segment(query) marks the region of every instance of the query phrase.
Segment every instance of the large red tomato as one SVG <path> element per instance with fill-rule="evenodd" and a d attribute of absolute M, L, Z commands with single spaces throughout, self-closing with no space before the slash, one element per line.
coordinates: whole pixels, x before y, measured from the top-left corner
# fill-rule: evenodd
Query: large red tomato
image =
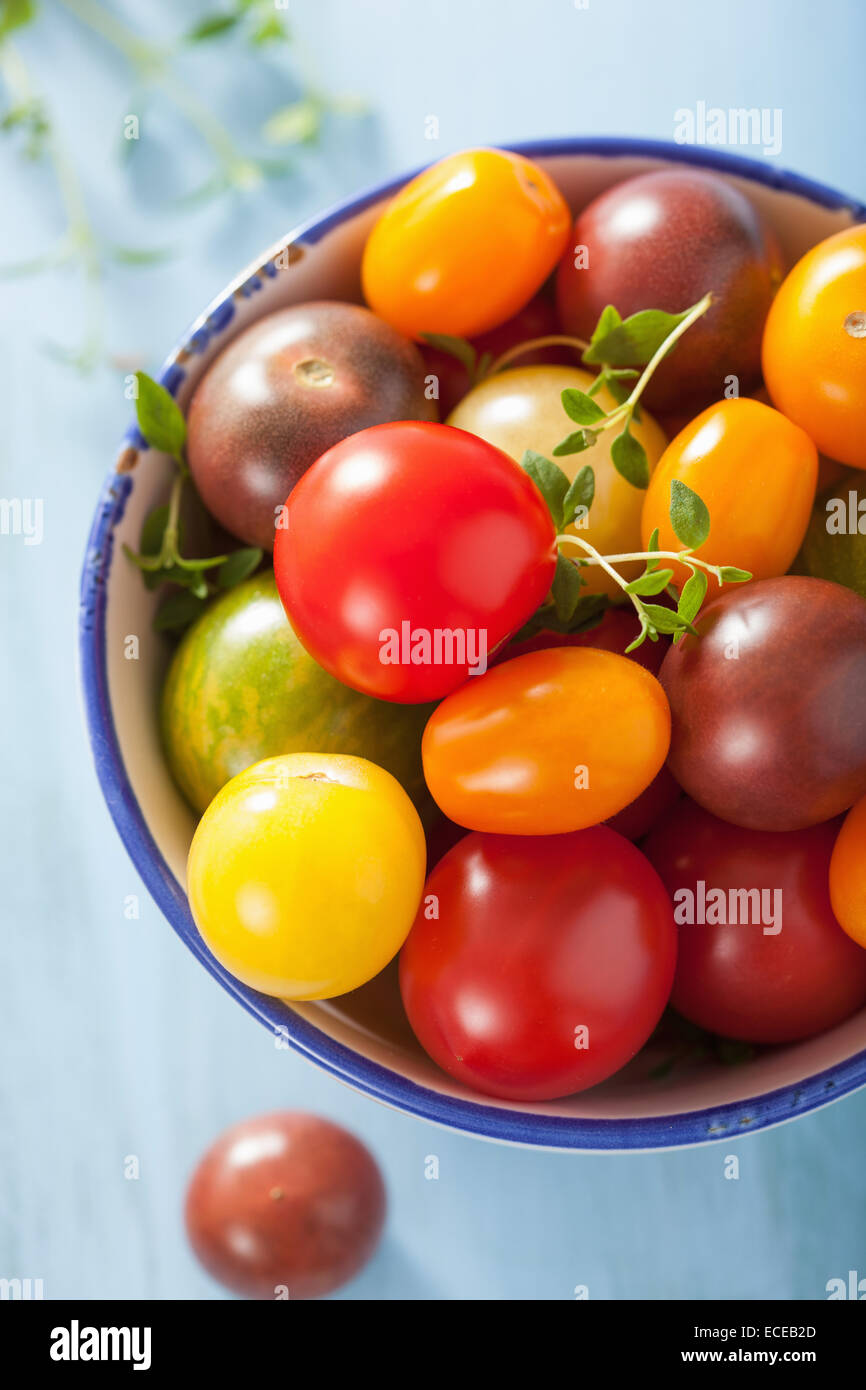
<path fill-rule="evenodd" d="M 671 1004 L 689 1020 L 723 1036 L 758 1043 L 792 1042 L 809 1037 L 841 1022 L 866 1002 L 866 953 L 845 934 L 832 912 L 827 878 L 839 820 L 788 832 L 748 830 L 730 825 L 686 799 L 649 836 L 643 848 L 673 896 L 679 935 L 678 965 Z"/>
<path fill-rule="evenodd" d="M 604 826 L 543 838 L 470 833 L 445 855 L 427 879 L 424 901 L 400 957 L 401 992 L 408 1017 L 422 1046 L 441 1067 L 471 1088 L 506 1099 L 528 1101 L 552 1099 L 585 1089 L 609 1077 L 634 1056 L 652 1032 L 667 1002 L 674 972 L 677 939 L 670 901 L 655 871 L 632 844 Z"/>
<path fill-rule="evenodd" d="M 285 526 L 278 526 L 273 564 L 278 590 L 298 638 L 318 663 L 347 685 L 375 697 L 409 703 L 439 699 L 485 668 L 490 654 L 534 612 L 550 589 L 556 562 L 555 529 L 541 494 L 526 474 L 503 451 L 461 430 L 438 424 L 400 422 L 360 431 L 328 450 L 301 479 L 285 505 Z"/>

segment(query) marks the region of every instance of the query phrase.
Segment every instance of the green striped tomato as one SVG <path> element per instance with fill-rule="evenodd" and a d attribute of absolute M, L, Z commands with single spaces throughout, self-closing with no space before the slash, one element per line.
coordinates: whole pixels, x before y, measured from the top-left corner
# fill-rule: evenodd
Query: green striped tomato
<path fill-rule="evenodd" d="M 162 737 L 171 773 L 192 808 L 202 813 L 227 780 L 263 759 L 291 752 L 350 754 L 375 762 L 395 776 L 409 794 L 425 822 L 431 820 L 432 803 L 424 783 L 420 752 L 421 733 L 433 706 L 398 706 L 352 691 L 322 669 L 298 642 L 287 620 L 270 571 L 252 577 L 214 602 L 185 634 L 173 658 L 164 687 L 161 706 Z"/>

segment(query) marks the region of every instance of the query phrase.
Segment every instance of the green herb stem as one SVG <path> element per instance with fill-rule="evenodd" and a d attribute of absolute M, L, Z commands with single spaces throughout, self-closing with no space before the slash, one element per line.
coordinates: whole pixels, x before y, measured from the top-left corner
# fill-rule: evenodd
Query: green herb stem
<path fill-rule="evenodd" d="M 592 425 L 593 432 L 600 433 L 609 429 L 613 426 L 625 422 L 626 428 L 633 416 L 642 394 L 658 366 L 677 341 L 697 319 L 707 312 L 712 303 L 712 294 L 708 293 L 695 305 L 681 322 L 676 326 L 656 351 L 644 369 L 627 399 L 608 414 L 603 419 Z"/>
<path fill-rule="evenodd" d="M 712 305 L 713 297 L 710 291 L 697 303 L 692 308 L 662 343 L 651 358 L 622 408 L 633 412 L 646 386 L 660 363 L 678 340 L 696 320 L 705 314 Z"/>
<path fill-rule="evenodd" d="M 622 562 L 627 559 L 637 561 L 648 558 L 640 555 L 603 557 L 590 543 L 572 533 L 563 533 L 557 536 L 557 545 L 569 542 L 580 547 L 587 557 L 581 563 L 599 565 L 626 593 L 628 582 L 614 567 L 614 562 Z M 638 596 L 633 593 L 628 593 L 628 597 L 643 623 L 643 606 Z M 656 554 L 654 551 L 650 558 L 655 558 Z"/>
<path fill-rule="evenodd" d="M 600 563 L 619 564 L 664 559 L 681 562 L 685 561 L 704 570 L 713 575 L 721 586 L 724 582 L 721 576 L 721 567 L 706 562 L 697 557 L 691 549 L 685 548 L 679 551 L 660 551 L 627 553 L 607 555 L 603 557 L 584 541 L 570 533 L 564 533 L 556 538 L 558 542 L 575 541 L 593 553 L 598 559 L 589 558 L 583 563 L 590 564 Z"/>
<path fill-rule="evenodd" d="M 518 358 L 528 353 L 552 346 L 567 346 L 581 353 L 585 352 L 589 345 L 586 341 L 573 336 L 558 334 L 551 334 L 517 344 L 503 353 L 494 361 L 490 364 L 484 373 L 482 379 L 493 375 Z"/>

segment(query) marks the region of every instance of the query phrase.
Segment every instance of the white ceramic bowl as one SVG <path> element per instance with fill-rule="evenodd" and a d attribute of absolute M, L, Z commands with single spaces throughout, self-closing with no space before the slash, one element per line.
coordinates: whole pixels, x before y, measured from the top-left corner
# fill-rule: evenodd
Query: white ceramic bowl
<path fill-rule="evenodd" d="M 119 550 L 123 541 L 135 547 L 145 515 L 167 497 L 172 464 L 149 449 L 133 428 L 126 439 L 97 505 L 82 576 L 80 631 L 81 666 L 89 728 L 98 775 L 112 816 L 141 877 L 174 929 L 217 981 L 267 1027 L 279 1030 L 291 1046 L 347 1083 L 395 1107 L 468 1133 L 510 1142 L 564 1149 L 646 1149 L 705 1142 L 775 1124 L 820 1106 L 866 1083 L 866 1011 L 811 1041 L 765 1051 L 753 1060 L 733 1067 L 711 1062 L 675 1066 L 663 1079 L 649 1076 L 659 1058 L 647 1048 L 629 1067 L 605 1084 L 567 1100 L 517 1105 L 476 1096 L 443 1074 L 417 1045 L 401 1010 L 393 968 L 356 993 L 334 1001 L 292 1005 L 255 993 L 227 974 L 206 948 L 193 925 L 182 883 L 195 819 L 170 778 L 160 747 L 156 711 L 169 647 L 151 628 L 155 599 Z M 359 262 L 366 235 L 384 201 L 411 175 L 353 198 L 278 240 L 201 314 L 169 357 L 161 378 L 184 408 L 205 367 L 240 330 L 276 308 L 319 297 L 360 301 Z M 788 265 L 824 236 L 866 218 L 866 208 L 831 190 L 763 164 L 698 148 L 616 139 L 562 139 L 513 147 L 546 167 L 576 212 L 605 187 L 670 161 L 712 169 L 742 190 L 768 218 L 779 235 Z M 126 660 L 123 641 L 131 633 L 139 637 L 139 660 Z"/>

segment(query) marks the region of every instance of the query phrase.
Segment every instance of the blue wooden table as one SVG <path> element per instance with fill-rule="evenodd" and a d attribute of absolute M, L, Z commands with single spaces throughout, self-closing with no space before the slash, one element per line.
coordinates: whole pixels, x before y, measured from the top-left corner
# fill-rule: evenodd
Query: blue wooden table
<path fill-rule="evenodd" d="M 441 0 L 318 0 L 289 7 L 311 63 L 329 88 L 366 97 L 372 114 L 329 122 L 319 149 L 302 152 L 296 172 L 243 197 L 181 211 L 175 196 L 206 172 L 207 154 L 159 100 L 143 110 L 141 145 L 124 168 L 115 159 L 124 114 L 138 110 L 123 63 L 58 5 L 20 44 L 20 53 L 46 92 L 65 145 L 80 169 L 93 219 L 114 243 L 171 247 L 174 258 L 150 268 L 110 268 L 103 283 L 104 334 L 112 361 L 83 376 L 45 351 L 48 343 L 74 343 L 86 314 L 80 277 L 68 266 L 0 284 L 0 496 L 44 500 L 42 544 L 0 535 L 0 664 L 2 920 L 0 943 L 0 1277 L 42 1278 L 46 1297 L 220 1298 L 186 1248 L 180 1217 L 185 1180 L 200 1151 L 227 1123 L 275 1107 L 306 1107 L 344 1121 L 367 1141 L 383 1165 L 392 1199 L 386 1239 L 375 1261 L 341 1298 L 569 1299 L 582 1284 L 593 1298 L 822 1298 L 828 1280 L 866 1269 L 866 1198 L 862 1174 L 866 1093 L 770 1133 L 686 1152 L 621 1157 L 546 1155 L 466 1140 L 378 1107 L 288 1054 L 221 992 L 180 946 L 143 891 L 102 805 L 83 737 L 74 658 L 77 577 L 93 502 L 129 413 L 122 378 L 138 364 L 153 370 L 180 330 L 239 267 L 292 223 L 367 183 L 465 145 L 563 133 L 618 133 L 672 138 L 678 109 L 755 106 L 783 113 L 781 163 L 864 197 L 866 178 L 859 141 L 866 115 L 862 70 L 866 9 L 858 0 L 732 0 L 720 9 L 673 1 Z M 277 58 L 232 62 L 216 40 L 186 62 L 190 85 L 223 109 L 242 141 L 270 108 L 293 98 L 285 64 Z M 24 163 L 0 142 L 0 262 L 28 258 L 51 246 L 64 223 L 54 184 L 43 168 Z M 150 33 L 176 29 L 179 6 L 165 2 L 115 7 Z M 726 1154 L 740 1158 L 739 1179 L 725 1178 Z M 129 894 L 142 897 L 138 920 L 124 914 Z M 439 1156 L 439 1180 L 424 1177 L 429 1154 Z M 138 1157 L 139 1177 L 126 1178 L 130 1155 Z"/>

